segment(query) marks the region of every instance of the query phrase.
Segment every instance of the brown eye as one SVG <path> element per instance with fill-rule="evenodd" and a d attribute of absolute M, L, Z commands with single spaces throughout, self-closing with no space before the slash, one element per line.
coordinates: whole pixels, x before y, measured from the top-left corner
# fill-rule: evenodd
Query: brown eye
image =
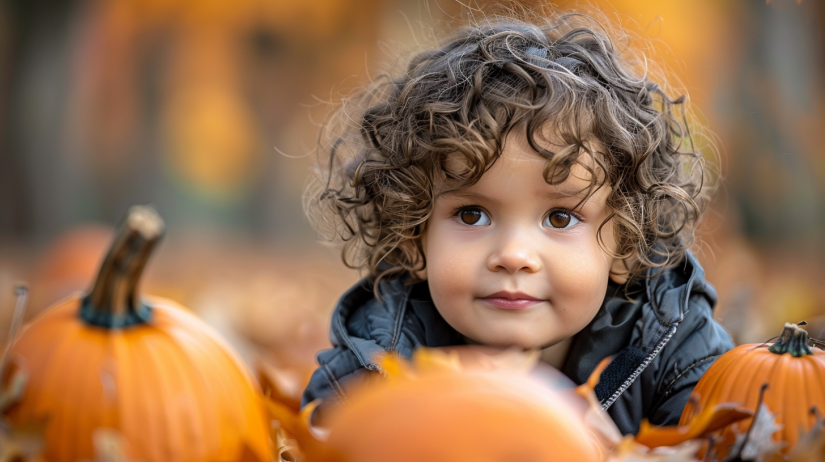
<path fill-rule="evenodd" d="M 563 229 L 568 228 L 573 225 L 574 225 L 580 221 L 576 217 L 569 213 L 564 211 L 553 211 L 547 216 L 546 220 L 551 227 L 559 229 Z"/>
<path fill-rule="evenodd" d="M 491 223 L 485 212 L 477 208 L 466 208 L 459 211 L 458 215 L 461 222 L 468 225 L 481 226 Z"/>

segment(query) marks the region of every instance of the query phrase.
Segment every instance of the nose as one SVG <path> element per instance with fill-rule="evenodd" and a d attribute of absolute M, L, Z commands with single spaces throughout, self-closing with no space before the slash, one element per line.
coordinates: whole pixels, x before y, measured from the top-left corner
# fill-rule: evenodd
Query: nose
<path fill-rule="evenodd" d="M 514 233 L 503 237 L 488 258 L 488 269 L 495 272 L 503 270 L 513 274 L 523 270 L 529 273 L 535 273 L 541 269 L 541 260 L 538 254 L 537 244 L 523 233 Z"/>

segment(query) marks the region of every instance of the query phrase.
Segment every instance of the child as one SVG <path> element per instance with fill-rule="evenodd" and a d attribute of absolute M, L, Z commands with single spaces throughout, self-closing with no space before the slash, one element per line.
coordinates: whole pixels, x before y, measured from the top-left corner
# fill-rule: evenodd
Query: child
<path fill-rule="evenodd" d="M 542 358 L 581 384 L 604 357 L 614 356 L 595 392 L 624 434 L 636 432 L 643 417 L 660 426 L 676 424 L 692 389 L 715 359 L 733 346 L 728 334 L 711 316 L 717 295 L 688 249 L 708 199 L 701 156 L 693 150 L 686 124 L 672 112 L 683 100 L 672 101 L 610 41 L 603 28 L 589 16 L 559 15 L 541 26 L 508 19 L 464 29 L 445 45 L 416 55 L 402 76 L 379 78 L 364 92 L 353 113 L 347 105 L 337 114 L 341 125 L 327 124 L 334 141 L 327 154 L 316 195 L 309 195 L 308 210 L 345 242 L 343 259 L 350 266 L 368 270 L 369 275 L 343 295 L 333 315 L 331 337 L 334 348 L 318 353 L 319 366 L 304 393 L 303 402 L 343 395 L 342 383 L 363 372 L 380 370 L 373 360 L 380 352 L 391 351 L 409 357 L 417 346 L 438 347 L 471 343 L 542 350 Z"/>

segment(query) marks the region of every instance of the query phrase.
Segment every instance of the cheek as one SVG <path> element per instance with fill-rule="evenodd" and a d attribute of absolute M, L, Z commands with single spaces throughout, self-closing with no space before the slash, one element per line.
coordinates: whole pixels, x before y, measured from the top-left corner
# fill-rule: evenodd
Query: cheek
<path fill-rule="evenodd" d="M 477 264 L 478 252 L 472 252 L 472 246 L 466 243 L 462 243 L 462 239 L 454 239 L 448 230 L 442 230 L 437 227 L 431 231 L 422 243 L 427 264 L 427 277 L 431 293 L 437 305 L 439 300 L 448 300 L 452 297 L 456 297 L 471 290 L 473 277 Z"/>
<path fill-rule="evenodd" d="M 595 300 L 600 303 L 603 298 L 609 276 L 610 267 L 613 259 L 602 251 L 595 238 L 567 247 L 571 250 L 563 258 L 559 255 L 554 256 L 555 262 L 548 266 L 553 269 L 553 273 L 550 277 L 555 290 L 568 296 L 580 303 L 587 303 Z"/>

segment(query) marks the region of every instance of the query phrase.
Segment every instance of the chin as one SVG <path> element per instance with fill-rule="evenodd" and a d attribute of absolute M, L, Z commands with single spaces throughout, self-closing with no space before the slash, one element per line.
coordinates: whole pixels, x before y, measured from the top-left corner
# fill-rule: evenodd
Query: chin
<path fill-rule="evenodd" d="M 504 348 L 509 348 L 516 347 L 523 350 L 538 349 L 544 348 L 547 343 L 547 339 L 543 339 L 531 338 L 531 336 L 515 335 L 511 333 L 493 336 L 485 336 L 478 342 L 486 345 Z"/>

